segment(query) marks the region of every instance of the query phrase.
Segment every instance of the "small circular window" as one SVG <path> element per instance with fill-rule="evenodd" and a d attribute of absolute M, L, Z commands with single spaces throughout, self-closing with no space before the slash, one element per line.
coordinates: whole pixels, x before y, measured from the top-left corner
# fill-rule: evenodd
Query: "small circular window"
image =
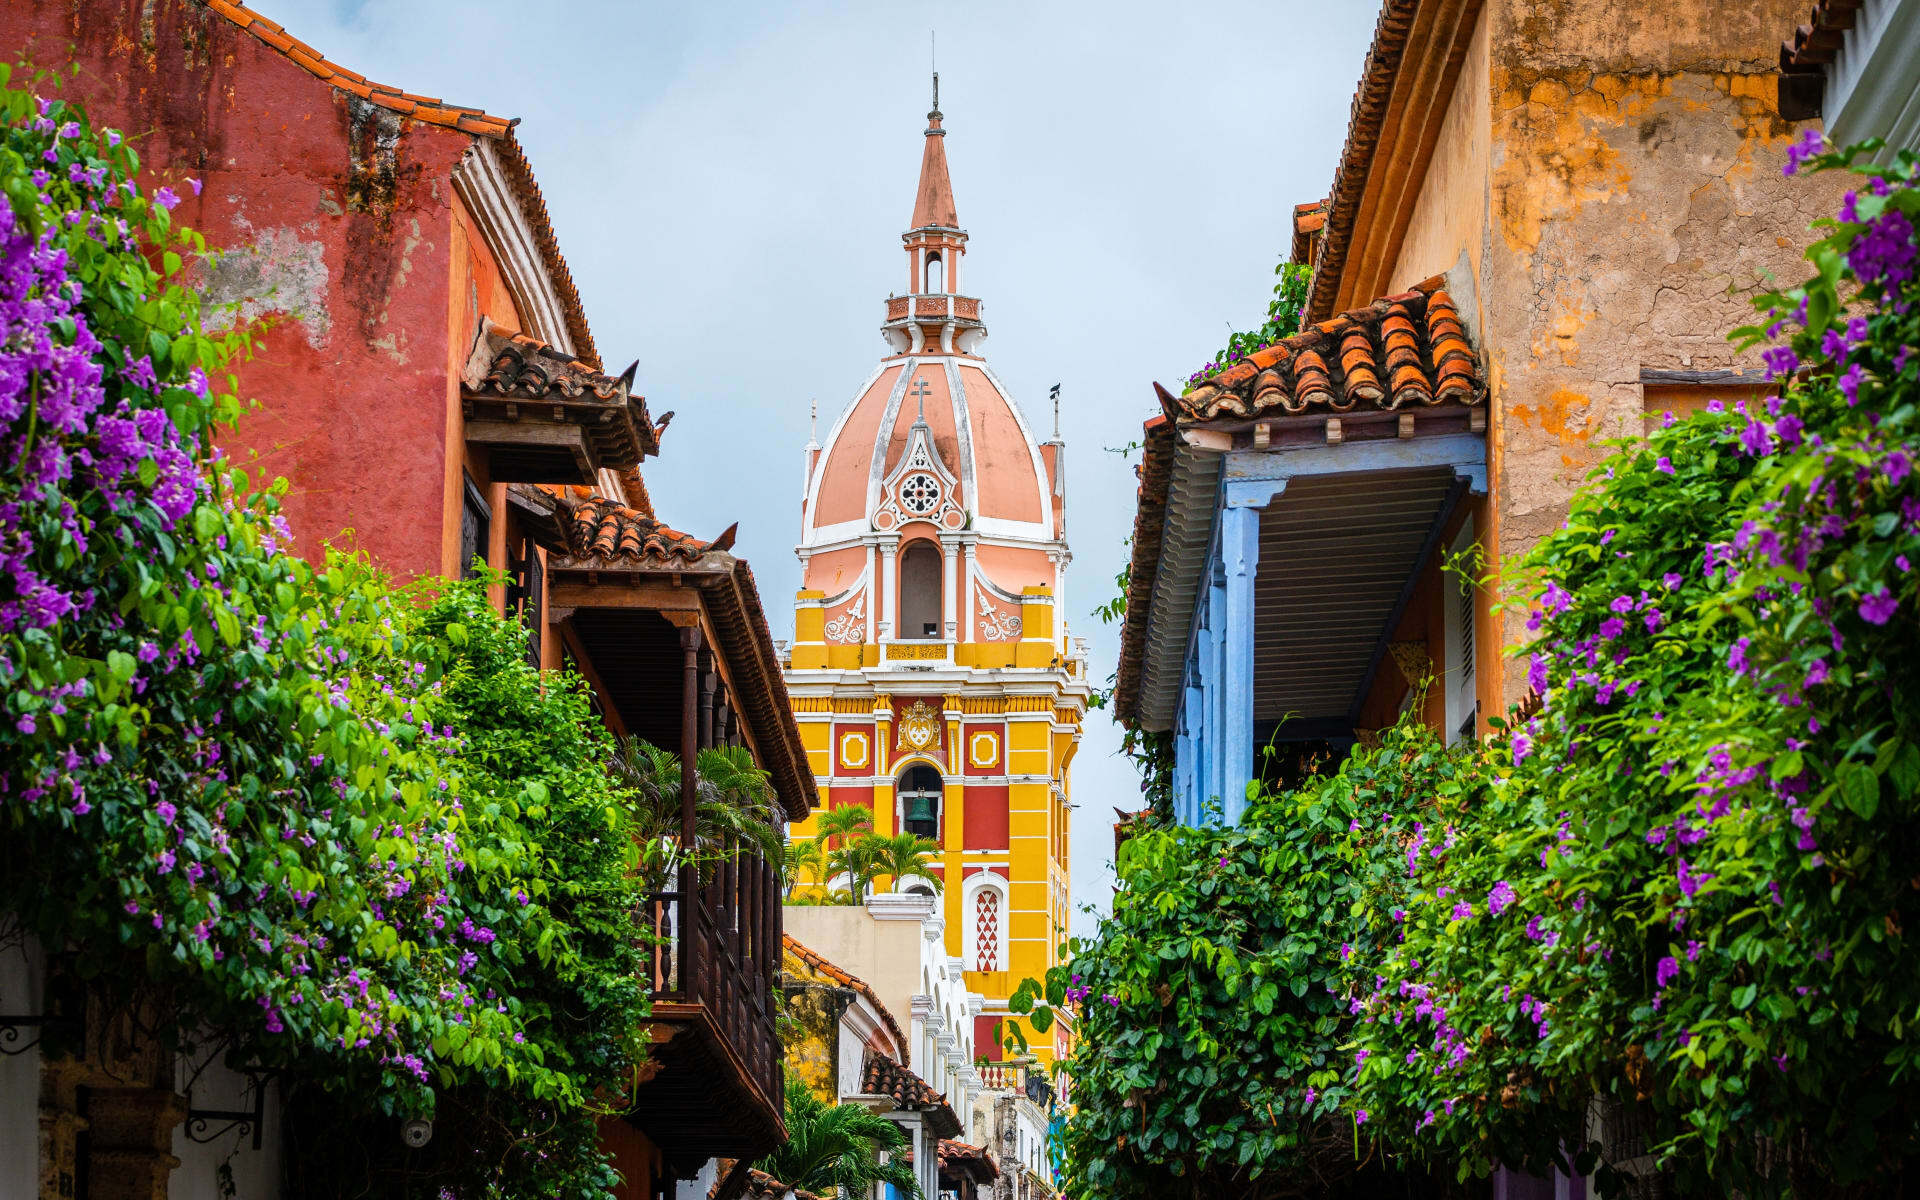
<path fill-rule="evenodd" d="M 941 503 L 942 489 L 940 482 L 931 474 L 919 472 L 908 476 L 903 483 L 900 492 L 902 506 L 911 514 L 922 516 L 933 513 Z"/>

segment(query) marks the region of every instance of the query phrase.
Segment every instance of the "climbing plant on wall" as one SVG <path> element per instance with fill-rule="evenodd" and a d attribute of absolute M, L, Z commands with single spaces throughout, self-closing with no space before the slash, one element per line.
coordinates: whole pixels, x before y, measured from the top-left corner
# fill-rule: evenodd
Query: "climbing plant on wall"
<path fill-rule="evenodd" d="M 1907 939 L 1920 907 L 1910 848 L 1920 830 L 1920 660 L 1914 657 L 1920 551 L 1920 238 L 1920 184 L 1911 154 L 1871 167 L 1810 137 L 1794 147 L 1788 169 L 1853 170 L 1859 181 L 1806 254 L 1815 272 L 1803 285 L 1757 298 L 1762 321 L 1734 336 L 1765 351 L 1779 394 L 1661 422 L 1606 462 L 1574 499 L 1566 523 L 1516 563 L 1532 641 L 1523 650 L 1539 708 L 1484 748 L 1424 749 L 1409 731 L 1282 796 L 1256 794 L 1243 827 L 1137 835 L 1123 851 L 1114 916 L 1063 971 L 1021 987 L 1015 1011 L 1077 1005 L 1076 1106 L 1066 1133 L 1077 1195 L 1207 1194 L 1194 1172 L 1263 1168 L 1323 1182 L 1372 1163 L 1470 1180 L 1498 1167 L 1589 1172 L 1602 1192 L 1624 1189 L 1628 1173 L 1659 1169 L 1683 1195 L 1736 1188 L 1748 1195 L 1886 1195 L 1920 1147 L 1912 993 L 1920 962 Z"/>
<path fill-rule="evenodd" d="M 625 1079 L 646 1005 L 623 924 L 637 902 L 624 805 L 599 764 L 608 748 L 575 683 L 559 677 L 543 688 L 517 656 L 524 637 L 487 607 L 476 583 L 433 596 L 396 592 L 365 561 L 336 554 L 315 565 L 290 555 L 275 497 L 219 458 L 212 436 L 241 409 L 227 365 L 246 348 L 244 335 L 209 336 L 187 278 L 205 243 L 168 214 L 192 179 L 142 175 L 137 155 L 115 131 L 93 129 L 81 108 L 19 88 L 0 70 L 0 483 L 0 824 L 0 900 L 98 996 L 165 1003 L 175 1038 L 211 1038 L 245 1063 L 274 1070 L 348 1120 L 432 1114 L 443 1100 L 482 1097 L 490 1121 L 446 1129 L 419 1187 L 451 1186 L 463 1195 L 606 1194 L 614 1177 L 595 1145 L 592 1116 Z M 359 1155 L 329 1146 L 298 1174 L 308 1193 L 363 1191 Z"/>

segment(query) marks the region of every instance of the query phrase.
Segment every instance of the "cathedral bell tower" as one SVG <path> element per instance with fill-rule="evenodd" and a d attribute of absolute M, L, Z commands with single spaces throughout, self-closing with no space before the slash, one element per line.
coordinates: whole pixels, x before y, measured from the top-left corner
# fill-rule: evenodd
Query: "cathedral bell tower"
<path fill-rule="evenodd" d="M 1069 774 L 1090 692 L 1085 647 L 1065 626 L 1064 447 L 1056 435 L 1043 443 L 980 353 L 986 336 L 979 299 L 963 294 L 968 236 L 959 224 L 949 173 L 936 74 L 910 228 L 903 234 L 908 290 L 888 297 L 881 332 L 887 351 L 820 444 L 807 445 L 799 555 L 803 570 L 785 679 L 821 791 L 820 808 L 870 804 L 877 833 L 914 832 L 937 844 L 932 879 L 880 880 L 889 891 L 937 893 L 947 953 L 965 967 L 967 988 L 988 997 L 976 1030 L 976 1046 L 986 1048 L 1014 985 L 1056 962 L 1069 921 Z M 1049 1059 L 1059 1045 L 1052 1034 L 1033 1043 Z M 812 836 L 812 820 L 793 829 L 796 841 Z"/>

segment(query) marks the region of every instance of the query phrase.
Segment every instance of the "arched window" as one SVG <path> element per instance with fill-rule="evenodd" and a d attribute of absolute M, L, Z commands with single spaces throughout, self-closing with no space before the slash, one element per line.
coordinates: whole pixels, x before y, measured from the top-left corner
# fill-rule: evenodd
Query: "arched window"
<path fill-rule="evenodd" d="M 982 870 L 968 877 L 963 889 L 962 912 L 967 932 L 963 945 L 966 970 L 999 971 L 1008 969 L 1007 900 L 1006 880 L 996 874 Z"/>
<path fill-rule="evenodd" d="M 917 541 L 908 546 L 900 556 L 900 637 L 907 639 L 940 639 L 943 607 L 942 584 L 943 559 L 939 548 L 931 542 Z"/>
<path fill-rule="evenodd" d="M 939 294 L 945 291 L 944 278 L 944 265 L 938 251 L 927 255 L 924 291 L 930 294 Z"/>
<path fill-rule="evenodd" d="M 943 784 L 939 772 L 926 764 L 915 764 L 900 776 L 897 787 L 902 831 L 939 842 L 940 837 Z"/>

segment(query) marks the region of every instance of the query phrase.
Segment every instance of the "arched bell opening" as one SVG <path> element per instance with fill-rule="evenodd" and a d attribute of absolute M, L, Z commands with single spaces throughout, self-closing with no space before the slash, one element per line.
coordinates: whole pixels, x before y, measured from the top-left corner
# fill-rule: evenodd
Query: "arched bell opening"
<path fill-rule="evenodd" d="M 901 830 L 937 842 L 941 841 L 941 821 L 944 787 L 940 772 L 925 764 L 915 764 L 900 775 L 896 786 Z"/>

